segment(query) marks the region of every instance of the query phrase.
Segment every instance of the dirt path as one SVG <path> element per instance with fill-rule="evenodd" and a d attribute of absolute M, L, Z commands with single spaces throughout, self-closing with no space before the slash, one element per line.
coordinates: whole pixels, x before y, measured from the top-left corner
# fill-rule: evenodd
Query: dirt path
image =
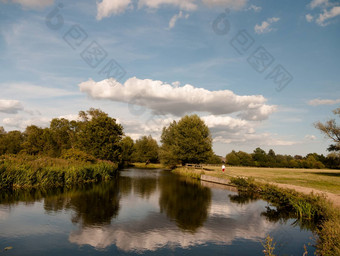
<path fill-rule="evenodd" d="M 269 183 L 275 185 L 282 188 L 286 188 L 295 190 L 298 192 L 306 194 L 310 194 L 312 192 L 316 194 L 324 194 L 337 208 L 340 208 L 340 195 L 335 194 L 311 188 L 303 187 L 294 185 L 278 183 Z"/>

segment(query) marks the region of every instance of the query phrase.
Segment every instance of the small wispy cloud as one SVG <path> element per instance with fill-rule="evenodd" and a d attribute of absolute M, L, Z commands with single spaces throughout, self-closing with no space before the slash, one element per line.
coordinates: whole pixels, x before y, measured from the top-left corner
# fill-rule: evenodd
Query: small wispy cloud
<path fill-rule="evenodd" d="M 308 104 L 312 106 L 325 105 L 332 105 L 340 103 L 340 98 L 338 99 L 333 100 L 331 99 L 314 99 L 309 101 Z"/>
<path fill-rule="evenodd" d="M 317 7 L 325 7 L 329 5 L 329 0 L 312 0 L 312 1 L 309 5 L 310 8 L 313 9 Z"/>
<path fill-rule="evenodd" d="M 185 18 L 185 19 L 189 18 L 189 14 L 185 14 L 185 16 L 181 10 L 179 13 L 174 15 L 170 20 L 169 23 L 169 27 L 167 28 L 171 29 L 174 28 L 175 25 L 178 19 Z"/>
<path fill-rule="evenodd" d="M 268 33 L 274 30 L 273 29 L 271 26 L 274 23 L 278 22 L 281 19 L 277 17 L 271 17 L 273 18 L 268 18 L 267 20 L 262 22 L 261 25 L 256 24 L 254 28 L 255 32 L 255 33 L 260 34 Z"/>
<path fill-rule="evenodd" d="M 262 7 L 254 5 L 250 5 L 249 7 L 244 10 L 249 11 L 260 12 L 262 9 Z"/>
<path fill-rule="evenodd" d="M 312 135 L 305 135 L 305 139 L 308 140 L 312 141 L 316 140 L 316 136 Z"/>
<path fill-rule="evenodd" d="M 311 14 L 306 14 L 305 17 L 308 22 L 312 22 L 314 18 Z"/>

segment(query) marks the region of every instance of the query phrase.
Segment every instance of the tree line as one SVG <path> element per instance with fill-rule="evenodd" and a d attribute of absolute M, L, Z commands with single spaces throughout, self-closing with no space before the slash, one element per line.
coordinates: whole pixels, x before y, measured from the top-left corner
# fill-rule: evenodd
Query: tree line
<path fill-rule="evenodd" d="M 161 147 L 151 135 L 141 137 L 135 141 L 130 137 L 124 135 L 123 126 L 117 123 L 115 119 L 99 109 L 92 108 L 87 111 L 80 111 L 78 119 L 70 121 L 63 118 L 56 118 L 51 121 L 49 127 L 43 128 L 33 125 L 27 126 L 24 131 L 11 131 L 7 132 L 0 126 L 0 155 L 7 154 L 18 154 L 41 155 L 59 158 L 92 161 L 96 159 L 107 160 L 123 165 L 133 162 L 158 163 L 160 162 L 169 167 L 174 167 L 179 164 L 194 163 L 202 163 L 221 164 L 223 160 L 212 151 L 212 139 L 209 128 L 198 115 L 185 116 L 178 121 L 174 121 L 168 126 L 163 128 L 161 139 Z M 340 158 L 338 152 L 339 146 L 340 130 L 333 119 L 324 124 L 317 122 L 315 126 L 335 141 L 330 148 L 333 152 L 327 156 L 319 155 L 315 153 L 303 157 L 298 155 L 294 156 L 276 154 L 272 149 L 267 153 L 260 148 L 256 148 L 252 154 L 241 151 L 237 152 L 233 151 L 226 156 L 226 163 L 230 165 L 268 167 L 313 168 L 340 168 Z M 333 113 L 340 115 L 339 109 Z"/>
<path fill-rule="evenodd" d="M 117 123 L 115 119 L 108 116 L 108 114 L 98 109 L 91 109 L 87 111 L 80 111 L 78 121 L 74 120 L 70 121 L 64 118 L 54 118 L 50 123 L 49 127 L 43 128 L 33 125 L 27 126 L 23 132 L 19 131 L 12 131 L 6 132 L 3 127 L 0 127 L 0 155 L 7 154 L 16 154 L 41 155 L 50 157 L 91 161 L 96 159 L 107 160 L 121 164 L 133 162 L 157 163 L 162 162 L 169 166 L 174 166 L 179 163 L 185 164 L 189 162 L 196 163 L 216 160 L 216 155 L 213 154 L 212 147 L 212 142 L 209 129 L 197 115 L 187 116 L 178 122 L 174 121 L 169 127 L 163 129 L 162 140 L 162 146 L 160 147 L 155 139 L 150 136 L 144 136 L 134 142 L 130 136 L 125 136 L 123 130 L 123 126 Z"/>
<path fill-rule="evenodd" d="M 326 156 L 315 153 L 310 153 L 305 156 L 298 155 L 294 155 L 296 156 L 276 154 L 271 148 L 267 153 L 262 149 L 258 147 L 251 154 L 241 151 L 235 152 L 234 150 L 226 155 L 226 163 L 233 166 L 267 167 L 294 168 L 312 168 L 316 169 L 329 168 L 336 169 L 340 167 L 340 159 L 339 155 L 335 153 L 331 153 Z"/>

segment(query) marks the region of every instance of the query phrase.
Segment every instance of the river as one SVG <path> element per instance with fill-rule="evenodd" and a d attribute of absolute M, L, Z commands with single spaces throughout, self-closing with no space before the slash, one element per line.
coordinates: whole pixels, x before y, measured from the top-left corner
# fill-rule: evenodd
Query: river
<path fill-rule="evenodd" d="M 0 248 L 13 247 L 9 251 L 0 252 L 0 255 L 73 255 L 241 255 L 264 255 L 261 242 L 269 234 L 276 243 L 275 255 L 295 255 L 302 256 L 304 243 L 308 249 L 308 255 L 313 255 L 315 248 L 310 245 L 316 241 L 307 225 L 287 216 L 287 213 L 280 213 L 267 202 L 247 196 L 241 196 L 236 192 L 208 183 L 203 185 L 199 182 L 178 176 L 163 170 L 129 169 L 121 170 L 115 181 L 69 189 L 18 191 L 10 193 L 2 192 L 0 196 Z"/>

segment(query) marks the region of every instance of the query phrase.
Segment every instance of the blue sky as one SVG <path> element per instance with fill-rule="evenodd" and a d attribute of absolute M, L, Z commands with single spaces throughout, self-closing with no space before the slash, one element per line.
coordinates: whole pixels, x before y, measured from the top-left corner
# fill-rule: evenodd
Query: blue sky
<path fill-rule="evenodd" d="M 0 125 L 7 130 L 24 129 L 30 123 L 45 127 L 53 117 L 76 118 L 78 111 L 93 107 L 102 109 L 123 124 L 126 134 L 135 139 L 148 134 L 159 139 L 162 127 L 186 114 L 198 113 L 211 129 L 214 140 L 214 149 L 217 154 L 224 155 L 233 149 L 251 152 L 257 146 L 267 150 L 272 148 L 276 153 L 305 155 L 310 152 L 327 154 L 326 149 L 330 143 L 312 124 L 317 121 L 325 121 L 332 117 L 332 110 L 340 106 L 340 1 L 322 0 L 296 1 L 206 0 L 87 0 L 83 1 L 25 0 L 0 0 Z"/>

